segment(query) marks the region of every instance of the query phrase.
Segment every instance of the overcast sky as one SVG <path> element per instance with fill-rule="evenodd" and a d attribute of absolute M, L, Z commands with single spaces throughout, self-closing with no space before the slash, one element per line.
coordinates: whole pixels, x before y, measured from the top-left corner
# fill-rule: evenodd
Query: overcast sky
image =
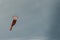
<path fill-rule="evenodd" d="M 58 0 L 0 0 L 0 40 L 60 40 L 60 30 L 59 32 L 60 28 L 60 1 Z M 10 25 L 12 20 L 12 16 L 14 16 L 15 15 L 19 17 L 19 18 L 16 24 L 11 32 L 9 30 Z"/>

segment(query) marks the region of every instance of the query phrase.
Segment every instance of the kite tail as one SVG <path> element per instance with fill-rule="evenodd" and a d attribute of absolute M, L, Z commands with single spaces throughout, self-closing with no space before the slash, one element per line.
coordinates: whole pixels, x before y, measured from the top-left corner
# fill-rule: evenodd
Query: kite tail
<path fill-rule="evenodd" d="M 11 26 L 10 28 L 10 32 L 12 30 L 13 26 Z"/>

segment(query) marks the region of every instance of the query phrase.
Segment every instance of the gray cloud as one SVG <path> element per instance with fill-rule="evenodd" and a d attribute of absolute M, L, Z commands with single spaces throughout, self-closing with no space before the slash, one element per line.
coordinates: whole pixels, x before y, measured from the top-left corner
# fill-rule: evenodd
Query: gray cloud
<path fill-rule="evenodd" d="M 59 13 L 60 8 L 59 10 L 60 5 L 59 7 L 59 1 L 53 0 L 0 0 L 0 39 L 3 40 L 54 40 L 55 39 L 56 40 L 54 37 L 54 34 L 55 35 L 54 33 L 56 33 L 57 34 L 55 37 L 59 37 L 58 38 L 60 37 L 57 35 L 59 35 L 58 33 L 59 30 L 58 31 L 57 29 L 57 33 L 56 32 L 55 28 L 56 30 L 56 28 L 58 29 L 60 27 L 58 25 L 58 28 L 57 27 L 58 23 L 59 24 L 59 19 L 60 15 L 59 17 L 60 13 L 59 15 L 60 11 Z M 12 20 L 12 16 L 15 15 L 17 15 L 19 18 L 16 25 L 14 27 L 12 31 L 10 33 L 9 28 L 10 24 Z M 52 36 L 53 38 L 51 38 Z"/>

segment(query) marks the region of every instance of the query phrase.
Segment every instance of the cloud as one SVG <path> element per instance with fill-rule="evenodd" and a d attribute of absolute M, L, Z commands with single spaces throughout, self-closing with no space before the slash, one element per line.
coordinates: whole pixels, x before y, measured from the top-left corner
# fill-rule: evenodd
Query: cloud
<path fill-rule="evenodd" d="M 47 40 L 47 38 L 45 37 L 40 36 L 42 37 L 39 36 L 30 36 L 30 38 L 28 37 L 24 37 L 16 38 L 18 37 L 14 38 L 9 38 L 5 39 L 7 38 L 4 39 L 0 39 L 3 40 Z"/>
<path fill-rule="evenodd" d="M 51 0 L 0 0 L 0 37 L 2 40 L 6 40 L 4 39 L 9 40 L 44 40 L 50 37 L 51 25 L 57 20 L 53 21 L 51 20 L 54 20 L 53 15 L 55 12 L 52 11 L 56 8 L 54 6 L 56 2 Z M 12 16 L 14 15 L 18 15 L 16 16 L 21 17 L 17 22 L 17 24 L 16 24 L 11 32 L 9 31 L 9 27 L 12 20 Z"/>

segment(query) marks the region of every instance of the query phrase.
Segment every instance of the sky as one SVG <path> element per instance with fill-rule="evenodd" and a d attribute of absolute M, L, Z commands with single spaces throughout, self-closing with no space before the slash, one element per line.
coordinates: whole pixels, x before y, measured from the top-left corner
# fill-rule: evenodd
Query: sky
<path fill-rule="evenodd" d="M 60 0 L 0 0 L 0 40 L 60 40 L 60 30 L 59 32 L 60 28 L 60 24 L 59 26 L 60 22 Z M 17 22 L 12 31 L 9 31 L 10 25 L 12 21 L 12 16 L 14 16 L 15 15 L 19 17 L 19 18 Z"/>

